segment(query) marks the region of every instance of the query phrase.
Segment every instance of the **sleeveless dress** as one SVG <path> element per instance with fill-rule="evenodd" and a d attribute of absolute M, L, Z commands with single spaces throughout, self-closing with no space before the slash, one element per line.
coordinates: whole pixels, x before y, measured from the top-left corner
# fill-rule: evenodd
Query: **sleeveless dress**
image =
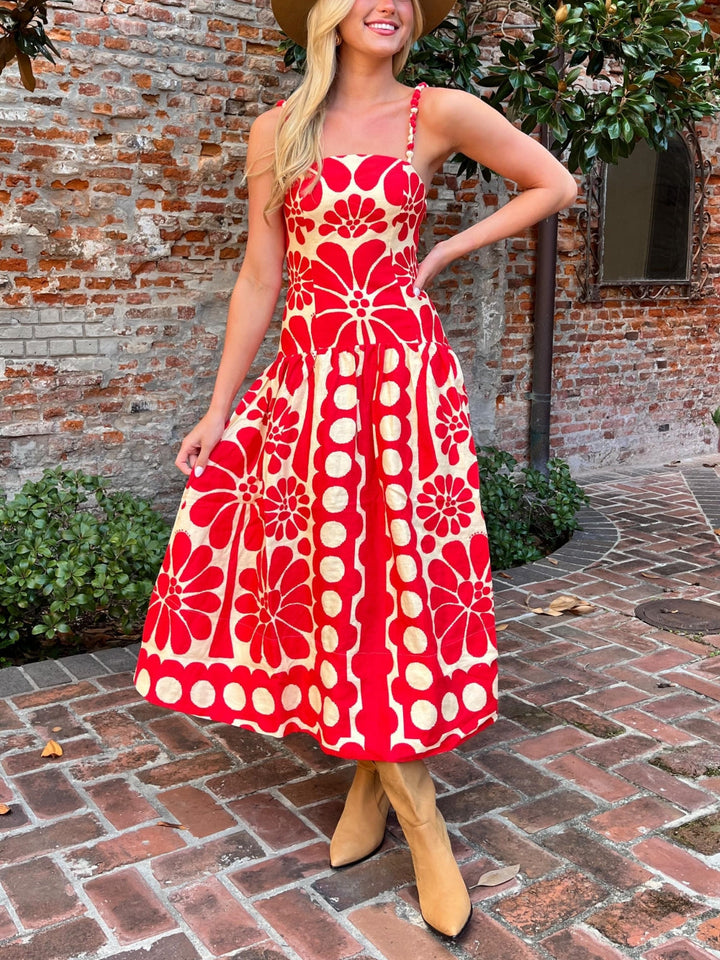
<path fill-rule="evenodd" d="M 413 293 L 419 231 L 426 212 L 426 188 L 411 162 L 422 84 L 413 93 L 407 157 L 350 154 L 325 158 L 317 182 L 295 183 L 285 199 L 288 284 L 278 355 L 244 394 L 201 477 L 190 477 L 150 603 L 135 678 L 138 691 L 153 704 L 279 737 L 300 730 L 312 735 L 326 753 L 354 759 L 403 761 L 449 750 L 497 718 L 497 668 L 488 544 L 479 498 L 479 475 L 462 372 L 427 293 Z"/>

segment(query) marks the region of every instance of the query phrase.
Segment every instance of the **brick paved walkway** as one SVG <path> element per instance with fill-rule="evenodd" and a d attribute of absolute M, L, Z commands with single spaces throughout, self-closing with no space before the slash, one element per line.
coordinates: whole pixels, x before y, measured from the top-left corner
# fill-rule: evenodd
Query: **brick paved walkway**
<path fill-rule="evenodd" d="M 716 471 L 699 465 L 595 479 L 585 532 L 549 561 L 497 577 L 504 686 L 501 720 L 490 732 L 431 762 L 442 806 L 468 884 L 495 865 L 520 863 L 521 875 L 501 888 L 473 888 L 476 905 L 471 926 L 454 945 L 432 935 L 419 920 L 408 852 L 394 820 L 381 853 L 357 866 L 334 872 L 327 865 L 328 839 L 353 767 L 325 756 L 304 736 L 280 742 L 163 711 L 140 700 L 131 685 L 134 651 L 129 648 L 0 671 L 1 798 L 13 811 L 0 819 L 0 960 L 243 958 L 247 960 L 408 960 L 448 960 L 452 957 L 491 960 L 619 960 L 705 960 L 720 956 L 720 803 L 720 636 L 702 638 L 654 629 L 632 617 L 637 602 L 656 596 L 720 599 L 720 482 Z M 572 592 L 596 603 L 598 611 L 585 617 L 549 618 L 527 610 L 558 592 Z M 61 760 L 41 760 L 42 745 L 51 736 L 65 748 Z"/>

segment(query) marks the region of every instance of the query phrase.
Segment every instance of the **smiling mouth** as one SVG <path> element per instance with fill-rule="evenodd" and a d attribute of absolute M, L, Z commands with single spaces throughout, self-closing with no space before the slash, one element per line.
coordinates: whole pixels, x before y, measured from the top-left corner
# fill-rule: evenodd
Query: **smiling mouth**
<path fill-rule="evenodd" d="M 375 21 L 365 24 L 366 27 L 379 34 L 389 36 L 393 35 L 399 28 L 398 25 L 388 21 Z"/>

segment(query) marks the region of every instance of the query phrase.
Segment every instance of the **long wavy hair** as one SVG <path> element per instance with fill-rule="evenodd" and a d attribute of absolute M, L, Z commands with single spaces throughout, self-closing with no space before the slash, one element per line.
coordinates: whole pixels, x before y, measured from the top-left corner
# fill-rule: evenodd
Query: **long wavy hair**
<path fill-rule="evenodd" d="M 317 180 L 322 159 L 322 134 L 328 98 L 336 76 L 341 48 L 336 45 L 336 29 L 352 8 L 354 0 L 317 0 L 308 16 L 307 66 L 303 82 L 284 104 L 276 130 L 274 158 L 274 182 L 266 213 L 272 212 L 281 207 L 286 193 L 293 183 L 314 169 Z M 419 0 L 412 0 L 414 19 L 413 29 L 406 45 L 393 57 L 393 71 L 396 77 L 403 70 L 413 44 L 423 32 L 423 15 Z"/>

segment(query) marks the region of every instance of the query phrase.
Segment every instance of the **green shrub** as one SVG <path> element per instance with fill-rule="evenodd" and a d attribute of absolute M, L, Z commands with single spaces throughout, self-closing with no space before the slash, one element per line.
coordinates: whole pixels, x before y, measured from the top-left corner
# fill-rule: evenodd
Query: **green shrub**
<path fill-rule="evenodd" d="M 491 446 L 481 448 L 478 458 L 481 481 L 481 497 L 487 525 L 492 565 L 498 571 L 542 558 L 562 545 L 579 526 L 576 515 L 580 507 L 589 501 L 586 494 L 571 477 L 568 464 L 557 458 L 550 460 L 548 477 L 532 468 L 517 469 L 517 461 L 508 453 Z"/>
<path fill-rule="evenodd" d="M 127 493 L 108 492 L 105 479 L 59 468 L 46 471 L 38 482 L 28 482 L 10 502 L 0 492 L 0 646 L 17 658 L 58 656 L 74 652 L 84 646 L 83 632 L 98 627 L 106 628 L 109 634 L 132 634 L 140 625 L 168 540 L 169 526 L 146 502 Z"/>

